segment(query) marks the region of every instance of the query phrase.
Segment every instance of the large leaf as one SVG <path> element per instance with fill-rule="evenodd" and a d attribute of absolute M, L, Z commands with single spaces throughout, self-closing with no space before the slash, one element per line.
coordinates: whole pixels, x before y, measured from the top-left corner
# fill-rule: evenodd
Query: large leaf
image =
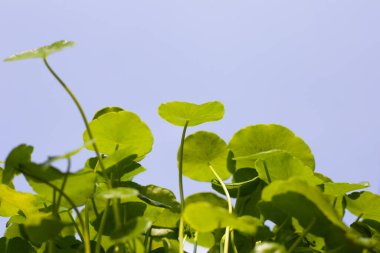
<path fill-rule="evenodd" d="M 236 132 L 229 143 L 229 147 L 234 154 L 235 159 L 237 159 L 237 168 L 249 167 L 254 168 L 256 159 L 274 154 L 280 151 L 284 151 L 299 159 L 307 166 L 314 170 L 315 164 L 314 158 L 308 145 L 300 138 L 294 135 L 294 133 L 287 128 L 279 125 L 273 124 L 267 125 L 263 124 L 248 126 Z M 245 158 L 242 161 L 241 158 Z"/>
<path fill-rule="evenodd" d="M 305 166 L 303 162 L 295 157 L 286 152 L 280 152 L 270 156 L 257 160 L 255 164 L 256 169 L 260 178 L 267 183 L 270 183 L 270 181 L 283 180 L 293 177 L 299 177 L 311 184 L 315 185 L 323 183 L 323 181 L 314 175 L 314 173 L 311 168 Z"/>
<path fill-rule="evenodd" d="M 63 229 L 64 225 L 59 219 L 48 214 L 42 213 L 38 213 L 28 218 L 24 224 L 23 223 L 24 228 L 29 240 L 38 246 L 42 243 L 48 240 L 52 239 L 59 234 L 59 232 Z"/>
<path fill-rule="evenodd" d="M 36 196 L 29 193 L 25 193 L 19 192 L 15 190 L 4 184 L 0 184 L 0 216 L 7 217 L 14 216 L 12 215 L 17 215 L 19 211 L 22 211 L 27 217 L 37 212 L 39 207 L 38 204 L 38 200 Z"/>
<path fill-rule="evenodd" d="M 227 161 L 228 151 L 226 143 L 218 136 L 210 132 L 200 131 L 191 135 L 190 135 L 185 139 L 183 157 L 183 175 L 198 181 L 209 182 L 216 177 L 215 176 L 210 169 L 209 166 L 210 164 L 220 177 L 224 180 L 230 177 L 230 173 L 227 168 Z"/>
<path fill-rule="evenodd" d="M 35 192 L 44 197 L 46 201 L 53 202 L 53 188 L 43 182 L 48 182 L 60 189 L 64 180 L 65 174 L 61 172 L 53 167 L 47 167 L 33 163 L 29 163 L 23 169 L 23 171 L 26 176 L 27 180 Z M 67 179 L 64 191 L 70 198 L 76 206 L 80 206 L 86 203 L 87 199 L 91 197 L 94 192 L 95 174 L 92 170 L 81 170 L 67 175 Z M 68 208 L 72 207 L 66 198 L 62 197 L 61 205 Z M 60 193 L 56 192 L 57 196 Z"/>
<path fill-rule="evenodd" d="M 19 237 L 8 239 L 4 237 L 0 238 L 0 252 L 3 253 L 36 253 L 36 250 L 30 245 L 28 241 L 23 239 Z"/>
<path fill-rule="evenodd" d="M 90 128 L 96 143 L 100 152 L 104 154 L 111 154 L 115 152 L 115 150 L 123 150 L 125 153 L 125 157 L 132 155 L 138 155 L 138 157 L 142 157 L 151 151 L 153 143 L 153 137 L 151 132 L 147 125 L 134 113 L 125 111 L 118 111 L 116 112 L 109 112 L 104 114 L 90 122 Z M 88 131 L 84 131 L 83 138 L 85 142 L 89 141 Z M 93 146 L 89 146 L 89 150 L 93 150 Z"/>
<path fill-rule="evenodd" d="M 45 58 L 49 55 L 53 53 L 58 52 L 68 47 L 75 45 L 75 42 L 71 41 L 61 40 L 46 46 L 44 46 L 39 48 L 21 52 L 17 54 L 11 56 L 5 59 L 4 61 L 10 61 L 21 60 L 37 58 Z"/>
<path fill-rule="evenodd" d="M 160 105 L 158 111 L 160 116 L 171 124 L 179 126 L 185 126 L 186 122 L 188 122 L 188 126 L 195 126 L 206 122 L 215 121 L 222 119 L 224 112 L 224 108 L 223 104 L 217 101 L 197 105 L 196 104 L 185 102 L 171 102 Z"/>
<path fill-rule="evenodd" d="M 334 208 L 330 204 L 328 200 L 318 188 L 311 186 L 304 181 L 297 178 L 292 178 L 286 181 L 275 181 L 264 189 L 262 195 L 263 201 L 270 202 L 276 207 L 280 209 L 284 212 L 296 218 L 301 226 L 305 228 L 309 226 L 314 222 L 310 231 L 314 234 L 320 236 L 326 236 L 337 229 L 341 231 L 345 231 L 346 227 L 339 217 Z"/>
<path fill-rule="evenodd" d="M 347 209 L 352 213 L 365 219 L 370 219 L 378 221 L 380 221 L 380 196 L 376 194 L 372 193 L 368 191 L 364 191 L 360 192 L 355 192 L 350 194 L 346 197 Z"/>
<path fill-rule="evenodd" d="M 6 184 L 10 184 L 12 180 L 15 175 L 19 174 L 18 167 L 19 169 L 20 164 L 27 163 L 31 162 L 31 155 L 33 151 L 33 147 L 25 144 L 21 144 L 12 150 L 8 156 L 5 162 L 5 168 L 3 173 L 2 182 L 2 183 Z"/>
<path fill-rule="evenodd" d="M 214 206 L 217 206 L 228 209 L 228 204 L 226 200 L 213 193 L 209 192 L 199 192 L 201 193 L 196 193 L 186 197 L 185 201 L 185 205 L 198 202 L 206 202 Z"/>
<path fill-rule="evenodd" d="M 352 191 L 361 189 L 369 187 L 369 183 L 367 182 L 353 184 L 351 183 L 339 183 L 327 182 L 322 185 L 324 193 L 331 195 L 336 197 L 345 195 L 347 193 Z"/>

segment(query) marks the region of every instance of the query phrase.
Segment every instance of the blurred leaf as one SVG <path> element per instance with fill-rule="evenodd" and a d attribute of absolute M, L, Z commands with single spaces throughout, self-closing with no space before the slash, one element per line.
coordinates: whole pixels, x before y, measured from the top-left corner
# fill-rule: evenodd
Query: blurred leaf
<path fill-rule="evenodd" d="M 138 217 L 131 219 L 124 225 L 118 229 L 111 235 L 111 239 L 119 241 L 124 241 L 133 239 L 143 234 L 144 233 L 149 229 L 152 224 L 152 222 L 148 219 L 144 217 Z"/>
<path fill-rule="evenodd" d="M 17 215 L 20 210 L 27 216 L 29 216 L 37 212 L 39 208 L 37 198 L 36 196 L 29 193 L 25 193 L 19 192 L 15 190 L 4 184 L 0 184 L 0 216 L 7 217 Z"/>
<path fill-rule="evenodd" d="M 49 214 L 41 213 L 37 213 L 28 218 L 24 224 L 24 228 L 29 240 L 33 242 L 34 245 L 40 246 L 44 242 L 48 240 L 52 239 L 59 234 L 59 232 L 63 229 L 64 225 L 60 221 Z"/>
<path fill-rule="evenodd" d="M 90 127 L 94 138 L 100 152 L 108 155 L 112 154 L 117 150 L 123 150 L 125 156 L 132 155 L 136 155 L 141 158 L 151 151 L 153 143 L 153 137 L 151 132 L 147 125 L 134 113 L 126 111 L 119 111 L 117 112 L 109 112 L 90 122 Z M 86 130 L 83 135 L 84 142 L 90 141 L 87 131 Z M 89 146 L 88 149 L 93 150 L 93 146 Z"/>
<path fill-rule="evenodd" d="M 220 197 L 213 193 L 209 192 L 199 192 L 201 193 L 196 193 L 186 197 L 185 202 L 185 206 L 192 203 L 202 202 L 206 202 L 214 206 L 217 206 L 228 209 L 228 204 L 226 200 L 225 199 Z"/>
<path fill-rule="evenodd" d="M 61 40 L 52 44 L 35 49 L 21 52 L 17 54 L 11 56 L 5 59 L 4 61 L 10 61 L 21 60 L 37 58 L 45 58 L 51 54 L 62 50 L 67 47 L 74 46 L 75 42 L 71 41 Z"/>
<path fill-rule="evenodd" d="M 323 190 L 325 194 L 328 194 L 336 197 L 340 196 L 344 196 L 347 193 L 352 191 L 361 189 L 366 188 L 370 186 L 368 182 L 359 183 L 355 184 L 349 183 L 338 183 L 328 182 L 323 184 Z"/>
<path fill-rule="evenodd" d="M 0 252 L 3 253 L 36 253 L 36 250 L 30 245 L 28 241 L 18 237 L 10 239 L 8 239 L 4 237 L 0 238 Z"/>
<path fill-rule="evenodd" d="M 277 243 L 271 242 L 264 242 L 262 243 L 257 245 L 255 248 L 253 253 L 285 253 L 287 252 L 285 247 L 282 245 Z"/>
<path fill-rule="evenodd" d="M 10 184 L 13 179 L 13 177 L 19 173 L 18 169 L 19 169 L 20 164 L 29 163 L 31 160 L 31 155 L 33 151 L 33 147 L 32 146 L 28 146 L 25 144 L 21 144 L 12 150 L 6 159 L 5 164 L 5 168 L 3 172 L 2 183 L 6 184 Z"/>
<path fill-rule="evenodd" d="M 380 221 L 380 196 L 376 194 L 372 193 L 368 191 L 363 191 L 359 192 L 355 192 L 350 194 L 346 197 L 347 209 L 352 213 L 357 216 L 360 216 L 365 219 L 370 219 L 378 221 Z"/>
<path fill-rule="evenodd" d="M 139 192 L 136 190 L 132 188 L 119 187 L 117 188 L 113 188 L 105 191 L 100 194 L 101 197 L 107 199 L 118 199 L 125 200 L 130 198 L 134 196 L 138 196 Z"/>
<path fill-rule="evenodd" d="M 178 126 L 184 126 L 188 120 L 188 126 L 195 126 L 204 123 L 212 121 L 216 121 L 222 119 L 224 114 L 224 108 L 223 104 L 217 101 L 205 103 L 199 105 L 191 103 L 185 102 L 179 102 L 175 101 L 162 104 L 159 107 L 158 112 L 161 117 L 162 118 L 172 124 Z"/>
<path fill-rule="evenodd" d="M 210 132 L 200 131 L 191 135 L 190 135 L 185 139 L 183 157 L 183 175 L 195 180 L 205 182 L 210 182 L 215 177 L 209 167 L 210 164 L 221 178 L 224 180 L 230 177 L 230 173 L 227 168 L 227 159 L 228 151 L 226 143 L 218 136 Z"/>
<path fill-rule="evenodd" d="M 299 159 L 307 166 L 314 170 L 315 164 L 314 158 L 308 145 L 300 138 L 294 135 L 294 133 L 285 127 L 279 125 L 271 124 L 267 125 L 263 124 L 248 126 L 236 132 L 229 143 L 229 147 L 232 151 L 237 161 L 237 168 L 239 169 L 245 167 L 254 168 L 256 159 L 275 154 L 280 151 L 284 151 Z"/>

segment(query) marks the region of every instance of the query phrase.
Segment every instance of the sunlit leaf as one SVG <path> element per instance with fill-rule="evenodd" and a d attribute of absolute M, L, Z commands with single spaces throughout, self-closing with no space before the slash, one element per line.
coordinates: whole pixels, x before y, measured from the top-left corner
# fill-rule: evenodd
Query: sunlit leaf
<path fill-rule="evenodd" d="M 201 193 L 196 193 L 186 197 L 185 201 L 185 205 L 198 202 L 206 202 L 212 205 L 217 206 L 224 208 L 228 208 L 228 204 L 226 200 L 213 193 L 209 192 L 199 192 Z"/>
<path fill-rule="evenodd" d="M 199 105 L 191 103 L 185 102 L 179 102 L 171 102 L 165 103 L 160 105 L 158 111 L 160 116 L 171 124 L 179 126 L 185 126 L 186 122 L 188 122 L 188 126 L 195 126 L 207 122 L 216 121 L 222 119 L 224 112 L 224 108 L 223 104 L 217 101 L 205 103 Z"/>
<path fill-rule="evenodd" d="M 55 42 L 47 46 L 44 46 L 39 48 L 21 52 L 17 54 L 11 56 L 5 59 L 4 61 L 10 61 L 21 60 L 37 58 L 45 58 L 51 54 L 57 52 L 58 52 L 68 47 L 74 46 L 75 42 L 71 41 L 61 40 L 56 42 Z"/>
<path fill-rule="evenodd" d="M 352 213 L 365 219 L 370 219 L 378 221 L 380 221 L 380 196 L 376 194 L 372 193 L 368 191 L 364 191 L 360 192 L 355 192 L 350 194 L 346 197 L 347 209 Z"/>
<path fill-rule="evenodd" d="M 119 107 L 106 107 L 96 112 L 93 118 L 93 120 L 98 118 L 103 115 L 111 112 L 118 112 L 123 111 L 125 110 Z"/>
<path fill-rule="evenodd" d="M 264 242 L 257 245 L 254 250 L 253 253 L 285 253 L 287 252 L 285 247 L 283 245 L 273 242 Z"/>
<path fill-rule="evenodd" d="M 125 200 L 130 198 L 134 196 L 138 196 L 139 192 L 135 189 L 131 188 L 120 187 L 116 188 L 113 188 L 108 190 L 101 193 L 101 197 L 107 199 L 118 199 Z"/>
<path fill-rule="evenodd" d="M 293 177 L 299 177 L 311 184 L 315 185 L 323 183 L 323 181 L 314 175 L 314 173 L 311 168 L 305 166 L 303 162 L 295 157 L 286 152 L 280 152 L 270 156 L 256 160 L 255 167 L 257 171 L 260 178 L 267 183 L 270 183 L 270 181 L 283 180 Z"/>
<path fill-rule="evenodd" d="M 27 217 L 37 212 L 39 208 L 38 204 L 38 200 L 36 196 L 29 193 L 25 193 L 19 192 L 15 190 L 4 184 L 0 184 L 0 216 L 7 217 L 14 216 L 12 215 L 17 215 L 19 211 L 22 211 Z"/>
<path fill-rule="evenodd" d="M 369 187 L 370 186 L 368 182 L 359 183 L 355 184 L 349 183 L 338 183 L 328 182 L 323 184 L 323 189 L 324 193 L 334 196 L 342 196 L 349 192 Z"/>
<path fill-rule="evenodd" d="M 229 147 L 232 151 L 237 161 L 237 168 L 249 167 L 254 168 L 256 159 L 263 157 L 267 157 L 282 151 L 284 151 L 299 159 L 307 166 L 314 170 L 315 164 L 314 158 L 308 145 L 300 138 L 294 135 L 294 133 L 287 128 L 279 125 L 271 124 L 267 125 L 263 124 L 248 126 L 235 133 L 230 142 Z"/>
<path fill-rule="evenodd" d="M 31 155 L 33 151 L 33 147 L 25 144 L 21 144 L 12 150 L 8 156 L 5 162 L 5 168 L 3 172 L 2 183 L 6 184 L 10 184 L 13 179 L 15 175 L 19 174 L 18 167 L 19 169 L 20 164 L 29 163 L 31 160 Z"/>
<path fill-rule="evenodd" d="M 230 173 L 227 168 L 227 159 L 228 151 L 226 143 L 218 136 L 210 132 L 200 131 L 191 135 L 190 135 L 185 139 L 183 157 L 183 175 L 198 181 L 209 182 L 216 177 L 215 176 L 210 169 L 209 166 L 210 164 L 220 177 L 224 180 L 230 177 Z"/>
<path fill-rule="evenodd" d="M 109 112 L 90 122 L 90 128 L 96 143 L 101 153 L 109 155 L 115 152 L 115 150 L 124 150 L 125 156 L 132 155 L 138 155 L 138 157 L 142 157 L 151 151 L 153 143 L 153 137 L 151 132 L 147 125 L 134 113 L 125 111 L 120 111 L 116 112 Z M 86 130 L 83 135 L 84 142 L 90 141 L 90 139 Z M 93 146 L 88 146 L 88 149 L 93 150 Z"/>

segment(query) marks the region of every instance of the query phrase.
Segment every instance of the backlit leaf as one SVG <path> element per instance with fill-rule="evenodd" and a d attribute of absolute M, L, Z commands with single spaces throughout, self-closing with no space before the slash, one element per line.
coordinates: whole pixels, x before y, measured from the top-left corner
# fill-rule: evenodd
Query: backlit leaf
<path fill-rule="evenodd" d="M 5 162 L 5 168 L 3 172 L 2 183 L 6 184 L 10 184 L 13 179 L 15 175 L 19 174 L 18 167 L 19 169 L 20 164 L 27 163 L 31 162 L 31 155 L 33 151 L 33 147 L 25 144 L 21 144 L 12 150 L 8 156 Z"/>
<path fill-rule="evenodd" d="M 308 145 L 300 138 L 294 135 L 294 133 L 287 128 L 279 125 L 273 124 L 267 125 L 263 124 L 248 126 L 235 133 L 230 142 L 229 147 L 232 151 L 237 162 L 237 168 L 249 167 L 254 168 L 256 159 L 270 155 L 276 154 L 277 152 L 284 151 L 299 159 L 307 166 L 314 170 L 315 164 L 314 158 Z"/>
<path fill-rule="evenodd" d="M 138 155 L 138 157 L 142 157 L 151 151 L 153 143 L 153 137 L 151 132 L 147 125 L 134 113 L 125 111 L 120 111 L 116 112 L 109 112 L 93 120 L 89 125 L 96 143 L 101 153 L 109 155 L 115 152 L 115 150 L 124 150 L 126 156 L 129 155 Z M 89 141 L 89 137 L 87 131 L 85 131 L 83 137 L 85 142 Z M 88 149 L 93 150 L 93 146 L 88 146 Z"/>
<path fill-rule="evenodd" d="M 217 101 L 205 103 L 199 105 L 191 103 L 185 102 L 175 102 L 171 102 L 165 103 L 160 105 L 158 111 L 160 116 L 167 121 L 172 124 L 178 126 L 184 126 L 188 120 L 188 126 L 195 126 L 207 122 L 216 121 L 222 119 L 224 112 L 224 108 L 223 104 Z"/>
<path fill-rule="evenodd" d="M 58 52 L 66 48 L 66 47 L 70 47 L 75 45 L 75 42 L 71 41 L 61 40 L 46 46 L 44 46 L 39 48 L 21 52 L 17 54 L 11 56 L 5 59 L 4 61 L 10 61 L 21 60 L 37 58 L 45 58 L 49 55 L 53 53 Z"/>
<path fill-rule="evenodd" d="M 34 213 L 38 212 L 39 207 L 38 204 L 38 200 L 36 196 L 29 193 L 25 193 L 19 192 L 15 190 L 4 184 L 0 184 L 0 216 L 7 217 L 14 216 L 12 215 L 17 215 L 19 211 L 22 211 L 26 216 L 30 216 Z"/>
<path fill-rule="evenodd" d="M 118 199 L 125 200 L 138 195 L 139 193 L 136 189 L 123 187 L 119 187 L 117 188 L 113 188 L 105 191 L 100 194 L 102 198 L 109 199 L 114 199 L 114 198 Z"/>
<path fill-rule="evenodd" d="M 201 193 L 196 193 L 186 197 L 185 201 L 185 205 L 198 202 L 206 202 L 212 205 L 217 206 L 224 208 L 228 208 L 228 204 L 226 200 L 213 193 L 209 192 L 199 192 Z"/>
<path fill-rule="evenodd" d="M 227 168 L 227 159 L 228 151 L 226 143 L 218 136 L 210 132 L 200 131 L 191 135 L 190 135 L 185 139 L 183 157 L 183 175 L 198 181 L 209 182 L 215 177 L 209 167 L 210 164 L 220 177 L 224 180 L 230 177 L 230 173 Z"/>
<path fill-rule="evenodd" d="M 360 192 L 355 192 L 350 194 L 346 197 L 347 209 L 352 213 L 365 219 L 370 219 L 378 221 L 380 221 L 380 196 L 376 194 L 372 193 L 368 191 L 364 191 Z"/>
<path fill-rule="evenodd" d="M 323 184 L 323 189 L 324 193 L 334 196 L 339 197 L 337 196 L 342 196 L 349 192 L 369 187 L 369 183 L 367 182 L 359 183 L 355 184 L 349 183 L 338 183 L 328 182 Z"/>

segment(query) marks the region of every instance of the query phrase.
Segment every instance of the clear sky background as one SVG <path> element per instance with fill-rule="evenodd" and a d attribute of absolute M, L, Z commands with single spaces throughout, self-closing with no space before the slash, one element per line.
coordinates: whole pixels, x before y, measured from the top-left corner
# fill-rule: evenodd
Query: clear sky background
<path fill-rule="evenodd" d="M 308 143 L 316 157 L 316 171 L 322 172 L 338 182 L 370 182 L 372 191 L 380 194 L 380 14 L 380 0 L 308 1 L 303 0 L 227 1 L 196 0 L 190 1 L 100 1 L 76 0 L 36 1 L 0 0 L 0 55 L 2 59 L 14 53 L 48 44 L 63 39 L 76 41 L 78 45 L 48 58 L 51 64 L 77 95 L 90 119 L 97 110 L 107 106 L 118 106 L 137 113 L 150 126 L 155 138 L 153 150 L 143 162 L 148 171 L 135 179 L 144 184 L 151 183 L 170 188 L 178 194 L 176 156 L 182 129 L 171 125 L 158 117 L 157 110 L 160 103 L 177 100 L 199 103 L 216 100 L 223 102 L 226 109 L 224 120 L 189 129 L 189 133 L 201 130 L 214 131 L 228 142 L 235 132 L 245 126 L 261 123 L 278 123 L 289 128 Z M 11 149 L 22 142 L 35 146 L 34 157 L 35 161 L 44 161 L 48 155 L 58 155 L 81 146 L 84 126 L 73 103 L 44 67 L 41 59 L 8 63 L 0 62 L 1 111 L 0 134 L 0 160 L 4 160 Z M 185 181 L 185 194 L 210 189 L 208 184 Z M 85 152 L 74 159 L 74 167 L 80 169 L 89 152 Z M 28 189 L 20 178 L 16 180 L 19 189 Z M 0 232 L 5 227 L 2 222 Z"/>

